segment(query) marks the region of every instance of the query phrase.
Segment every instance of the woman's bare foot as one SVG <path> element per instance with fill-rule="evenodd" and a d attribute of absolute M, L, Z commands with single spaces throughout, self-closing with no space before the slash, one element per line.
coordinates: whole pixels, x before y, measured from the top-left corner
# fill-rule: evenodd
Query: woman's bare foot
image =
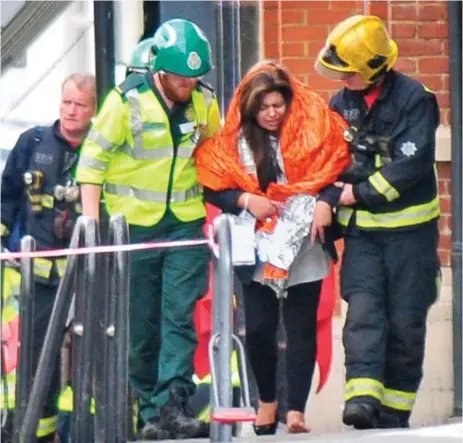
<path fill-rule="evenodd" d="M 288 433 L 306 433 L 310 432 L 310 428 L 305 424 L 304 416 L 302 412 L 296 411 L 288 411 L 287 416 L 287 429 Z"/>
<path fill-rule="evenodd" d="M 257 415 L 255 422 L 255 426 L 262 426 L 274 423 L 276 419 L 277 407 L 277 402 L 272 402 L 268 403 L 259 401 L 259 405 Z"/>

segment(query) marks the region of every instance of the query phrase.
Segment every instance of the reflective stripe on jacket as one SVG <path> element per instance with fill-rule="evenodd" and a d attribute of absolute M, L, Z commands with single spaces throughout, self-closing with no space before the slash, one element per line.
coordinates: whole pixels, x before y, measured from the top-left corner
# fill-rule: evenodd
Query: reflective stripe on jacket
<path fill-rule="evenodd" d="M 137 74 L 132 74 L 131 80 L 134 86 L 126 90 L 115 88 L 107 97 L 82 148 L 82 154 L 77 171 L 77 180 L 81 183 L 104 185 L 105 200 L 109 214 L 123 214 L 131 225 L 153 226 L 163 217 L 168 203 L 176 216 L 182 221 L 188 222 L 205 217 L 202 189 L 197 182 L 195 163 L 193 153 L 198 143 L 198 128 L 203 128 L 202 137 L 209 137 L 220 128 L 220 115 L 217 101 L 210 90 L 200 87 L 193 91 L 189 116 L 191 121 L 183 126 L 182 131 L 183 136 L 178 146 L 174 146 L 169 119 L 162 104 L 145 79 Z"/>
<path fill-rule="evenodd" d="M 365 102 L 363 94 L 345 88 L 337 93 L 330 101 L 330 107 L 343 116 L 350 125 L 373 140 L 377 137 L 384 137 L 390 140 L 390 163 L 384 164 L 375 157 L 375 171 L 365 179 L 353 185 L 353 192 L 357 202 L 354 206 L 341 206 L 337 212 L 337 220 L 344 227 L 352 224 L 363 230 L 387 230 L 408 228 L 428 222 L 439 217 L 440 211 L 435 161 L 436 131 L 439 124 L 439 109 L 436 96 L 427 88 L 415 80 L 403 74 L 392 71 L 386 75 L 380 94 L 369 110 Z"/>

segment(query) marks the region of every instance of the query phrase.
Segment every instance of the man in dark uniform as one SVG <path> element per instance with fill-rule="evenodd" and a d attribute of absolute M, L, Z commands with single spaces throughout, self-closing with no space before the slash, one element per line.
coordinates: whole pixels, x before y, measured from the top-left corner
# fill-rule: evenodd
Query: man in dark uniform
<path fill-rule="evenodd" d="M 81 210 L 79 189 L 75 184 L 74 175 L 81 144 L 89 129 L 95 111 L 96 95 L 95 80 L 93 75 L 76 73 L 68 77 L 63 83 L 60 107 L 60 118 L 50 127 L 37 127 L 22 133 L 8 158 L 2 175 L 1 192 L 1 225 L 2 243 L 7 242 L 9 234 L 18 223 L 22 224 L 21 235 L 31 235 L 36 240 L 37 250 L 68 248 L 74 223 Z M 36 278 L 33 335 L 33 371 L 36 369 L 52 310 L 59 282 L 64 270 L 65 262 L 64 258 L 48 259 L 34 259 L 34 271 Z M 58 359 L 50 372 L 51 383 L 37 433 L 38 442 L 52 442 L 55 438 L 57 419 L 57 402 L 60 386 L 60 363 Z M 5 428 L 1 436 L 7 438 Z"/>
<path fill-rule="evenodd" d="M 438 242 L 439 201 L 435 165 L 435 133 L 440 121 L 436 96 L 422 84 L 392 69 L 398 57 L 398 47 L 389 36 L 383 22 L 375 16 L 354 16 L 342 22 L 332 31 L 316 62 L 316 70 L 326 77 L 344 82 L 346 86 L 333 97 L 330 104 L 350 125 L 344 136 L 351 143 L 352 164 L 340 179 L 339 204 L 335 215 L 344 233 L 345 247 L 341 273 L 341 295 L 349 305 L 343 335 L 346 358 L 346 375 L 344 423 L 359 429 L 379 427 L 407 427 L 421 379 L 425 345 L 427 311 L 437 298 L 440 275 L 440 266 L 437 252 Z"/>

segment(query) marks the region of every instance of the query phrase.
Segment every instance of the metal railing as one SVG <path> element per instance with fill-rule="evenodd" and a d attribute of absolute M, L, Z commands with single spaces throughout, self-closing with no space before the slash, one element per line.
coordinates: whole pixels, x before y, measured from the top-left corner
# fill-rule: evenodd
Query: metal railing
<path fill-rule="evenodd" d="M 15 443 L 25 443 L 33 441 L 50 383 L 49 372 L 59 353 L 69 311 L 74 297 L 73 345 L 72 384 L 74 393 L 70 438 L 72 442 L 92 441 L 121 443 L 127 441 L 128 428 L 127 401 L 128 386 L 127 347 L 129 330 L 128 321 L 128 284 L 129 278 L 128 253 L 123 251 L 98 256 L 96 252 L 68 257 L 65 273 L 58 288 L 53 309 L 33 383 L 30 351 L 32 339 L 32 320 L 35 280 L 33 272 L 33 259 L 22 259 L 21 309 L 20 316 L 20 356 L 17 381 L 17 397 L 14 432 Z M 97 221 L 86 217 L 79 217 L 71 241 L 70 248 L 98 246 L 99 240 Z M 113 217 L 110 221 L 109 242 L 119 245 L 128 243 L 128 229 L 126 221 L 121 217 Z M 25 237 L 22 242 L 22 251 L 31 251 L 36 248 L 32 237 Z M 96 414 L 91 414 L 92 399 L 96 400 Z M 95 364 L 96 356 L 103 356 L 102 365 Z M 102 289 L 100 282 L 106 282 Z"/>
<path fill-rule="evenodd" d="M 217 247 L 213 252 L 214 285 L 212 334 L 209 345 L 209 358 L 212 382 L 211 391 L 211 433 L 210 437 L 212 442 L 232 442 L 232 422 L 255 421 L 255 411 L 251 406 L 248 385 L 248 380 L 244 349 L 239 338 L 233 332 L 233 268 L 231 242 L 231 226 L 230 217 L 224 214 L 217 217 L 214 223 L 214 239 L 217 243 Z M 231 356 L 234 344 L 238 353 L 241 381 L 243 407 L 232 407 Z"/>
<path fill-rule="evenodd" d="M 128 402 L 128 353 L 129 331 L 129 253 L 124 251 L 102 255 L 103 276 L 108 277 L 102 279 L 103 297 L 100 297 L 97 318 L 97 329 L 95 339 L 97 345 L 95 357 L 95 376 L 96 424 L 95 441 L 103 443 L 108 442 L 125 443 L 129 434 L 133 432 L 132 414 L 127 412 Z M 112 245 L 122 245 L 128 243 L 129 236 L 127 222 L 121 217 L 111 217 L 109 224 L 108 242 Z"/>
<path fill-rule="evenodd" d="M 132 409 L 129 399 L 128 374 L 129 312 L 129 252 L 121 251 L 98 254 L 96 250 L 85 254 L 68 256 L 65 272 L 59 286 L 35 376 L 32 378 L 32 358 L 31 353 L 35 279 L 33 271 L 34 258 L 22 258 L 21 263 L 20 353 L 16 391 L 17 398 L 14 425 L 14 443 L 26 443 L 33 441 L 50 384 L 49 372 L 59 353 L 70 309 L 74 298 L 72 385 L 74 393 L 70 435 L 70 442 L 124 443 L 133 436 Z M 213 267 L 214 271 L 213 326 L 209 349 L 212 384 L 211 389 L 211 442 L 230 442 L 232 438 L 232 423 L 255 420 L 255 412 L 250 403 L 244 349 L 238 337 L 233 334 L 233 267 L 231 249 L 231 227 L 229 215 L 220 215 L 214 223 Z M 83 216 L 78 219 L 69 248 L 93 247 L 99 244 L 98 224 L 95 220 Z M 243 407 L 232 407 L 231 354 L 235 346 L 239 357 Z M 127 223 L 123 217 L 111 217 L 109 225 L 108 244 L 113 245 L 127 244 L 129 239 Z M 32 237 L 24 237 L 21 243 L 22 252 L 35 251 L 35 243 Z M 91 409 L 95 400 L 95 414 Z"/>
<path fill-rule="evenodd" d="M 76 354 L 72 364 L 80 366 L 79 370 L 73 370 L 73 383 L 75 387 L 73 420 L 71 428 L 71 435 L 72 441 L 90 441 L 83 438 L 90 432 L 88 428 L 90 424 L 86 418 L 85 409 L 90 409 L 91 365 L 81 360 L 89 355 L 90 334 L 92 327 L 92 315 L 86 317 L 78 312 L 83 308 L 88 314 L 92 312 L 94 300 L 96 295 L 92 283 L 96 279 L 97 260 L 96 253 L 79 256 L 70 256 L 67 261 L 65 272 L 58 288 L 54 305 L 26 409 L 23 417 L 15 421 L 16 426 L 14 433 L 16 443 L 27 443 L 34 440 L 37 427 L 50 384 L 49 372 L 60 351 L 63 334 L 75 289 L 77 294 L 76 301 L 76 322 L 73 332 L 77 332 L 73 350 Z M 96 246 L 98 242 L 98 234 L 96 221 L 86 217 L 79 217 L 71 241 L 71 248 Z M 23 292 L 25 288 L 32 289 L 35 285 L 34 274 L 22 275 L 21 300 L 28 300 Z M 16 380 L 18 393 L 22 391 L 21 385 L 31 381 L 20 377 Z M 21 326 L 20 341 L 22 349 L 24 327 Z M 20 317 L 20 324 L 24 326 L 24 319 Z M 85 323 L 78 322 L 85 317 Z M 33 259 L 30 259 L 33 267 Z"/>

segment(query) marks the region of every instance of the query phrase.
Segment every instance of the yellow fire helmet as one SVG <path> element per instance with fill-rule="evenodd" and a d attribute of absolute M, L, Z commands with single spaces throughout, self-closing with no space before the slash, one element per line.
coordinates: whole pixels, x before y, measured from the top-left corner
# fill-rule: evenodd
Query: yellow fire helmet
<path fill-rule="evenodd" d="M 373 84 L 384 74 L 391 69 L 398 57 L 398 46 L 390 37 L 383 21 L 375 16 L 355 15 L 338 24 L 329 35 L 323 48 L 318 55 L 315 65 L 316 71 L 323 76 L 335 80 L 345 80 L 354 74 L 358 73 L 366 84 Z"/>

